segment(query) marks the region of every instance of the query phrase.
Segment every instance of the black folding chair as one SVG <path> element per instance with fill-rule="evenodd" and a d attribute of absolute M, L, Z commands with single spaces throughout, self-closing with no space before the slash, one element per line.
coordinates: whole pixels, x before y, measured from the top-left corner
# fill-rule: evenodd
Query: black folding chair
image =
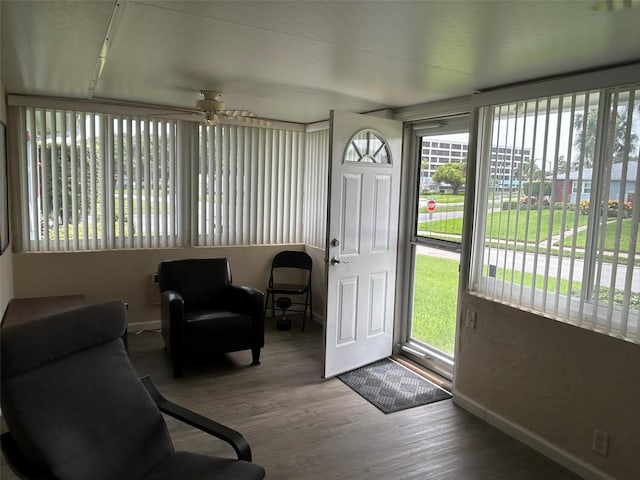
<path fill-rule="evenodd" d="M 291 296 L 298 297 L 304 295 L 304 301 L 292 301 L 292 305 L 304 305 L 304 309 L 302 329 L 304 331 L 307 314 L 308 310 L 310 317 L 313 315 L 312 302 L 311 274 L 312 272 L 312 259 L 307 253 L 298 251 L 281 251 L 273 257 L 268 287 L 266 291 L 265 314 L 271 298 L 272 316 L 275 316 L 275 296 Z"/>

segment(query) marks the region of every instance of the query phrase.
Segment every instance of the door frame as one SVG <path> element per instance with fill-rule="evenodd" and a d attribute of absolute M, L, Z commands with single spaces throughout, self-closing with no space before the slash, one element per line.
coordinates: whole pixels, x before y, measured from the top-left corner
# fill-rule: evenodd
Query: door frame
<path fill-rule="evenodd" d="M 448 379 L 453 377 L 454 362 L 447 358 L 410 343 L 410 323 L 411 319 L 414 275 L 414 253 L 417 243 L 413 240 L 416 220 L 419 208 L 420 172 L 420 162 L 416 160 L 421 150 L 421 136 L 459 132 L 461 128 L 469 131 L 469 139 L 471 143 L 471 112 L 458 112 L 447 115 L 443 113 L 436 118 L 405 123 L 403 138 L 403 161 L 401 179 L 401 215 L 399 220 L 398 253 L 398 268 L 396 298 L 396 319 L 401 320 L 396 322 L 394 349 L 395 353 L 401 353 L 417 363 Z M 461 295 L 461 287 L 465 282 L 460 279 L 456 311 L 456 334 L 455 343 L 457 347 L 460 327 Z M 467 215 L 469 202 L 465 193 L 465 203 L 464 214 Z M 464 269 L 459 268 L 459 279 L 463 275 Z M 462 262 L 463 254 L 463 244 L 461 244 L 460 253 Z M 464 188 L 468 194 L 473 189 Z M 470 167 L 469 160 L 467 166 L 468 171 Z"/>

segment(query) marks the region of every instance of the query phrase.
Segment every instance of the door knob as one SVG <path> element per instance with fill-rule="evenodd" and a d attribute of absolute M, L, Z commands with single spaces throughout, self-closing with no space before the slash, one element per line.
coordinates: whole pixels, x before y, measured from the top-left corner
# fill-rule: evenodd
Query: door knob
<path fill-rule="evenodd" d="M 335 238 L 331 240 L 331 246 L 336 247 L 340 245 L 339 239 Z"/>
<path fill-rule="evenodd" d="M 340 259 L 336 257 L 332 257 L 330 260 L 330 262 L 333 266 L 334 265 L 342 263 L 347 264 L 350 262 L 348 261 L 340 260 Z"/>

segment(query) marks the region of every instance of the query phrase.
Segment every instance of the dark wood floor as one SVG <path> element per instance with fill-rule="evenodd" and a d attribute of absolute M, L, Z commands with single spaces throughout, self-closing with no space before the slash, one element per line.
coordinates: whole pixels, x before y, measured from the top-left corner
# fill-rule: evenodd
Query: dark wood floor
<path fill-rule="evenodd" d="M 184 379 L 174 380 L 159 332 L 129 333 L 129 347 L 132 360 L 140 376 L 150 374 L 160 390 L 167 398 L 239 430 L 250 441 L 255 462 L 265 466 L 268 479 L 347 479 L 351 480 L 398 479 L 483 479 L 554 480 L 579 478 L 541 455 L 457 407 L 449 400 L 385 415 L 337 379 L 320 379 L 322 330 L 315 323 L 302 333 L 297 322 L 289 333 L 278 331 L 269 324 L 261 366 L 250 367 L 250 352 L 240 352 L 217 358 L 199 359 L 186 364 Z M 168 424 L 177 449 L 232 456 L 232 450 L 222 443 L 168 418 Z M 2 479 L 14 479 L 3 462 Z"/>

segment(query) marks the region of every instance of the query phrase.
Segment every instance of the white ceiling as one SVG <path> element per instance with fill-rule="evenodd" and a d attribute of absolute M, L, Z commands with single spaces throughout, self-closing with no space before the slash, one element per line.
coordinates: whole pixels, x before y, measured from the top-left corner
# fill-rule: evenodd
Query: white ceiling
<path fill-rule="evenodd" d="M 153 0 L 69 1 L 0 0 L 2 73 L 7 94 L 31 94 L 80 98 L 103 98 L 193 108 L 200 89 L 222 90 L 228 108 L 250 110 L 263 117 L 306 123 L 327 119 L 330 108 L 358 112 L 412 105 L 465 95 L 492 87 L 591 68 L 640 60 L 640 7 L 602 13 L 593 9 L 596 0 L 558 0 L 490 1 L 486 0 L 380 1 L 157 1 Z M 99 68 L 101 51 L 112 22 L 103 69 Z"/>

